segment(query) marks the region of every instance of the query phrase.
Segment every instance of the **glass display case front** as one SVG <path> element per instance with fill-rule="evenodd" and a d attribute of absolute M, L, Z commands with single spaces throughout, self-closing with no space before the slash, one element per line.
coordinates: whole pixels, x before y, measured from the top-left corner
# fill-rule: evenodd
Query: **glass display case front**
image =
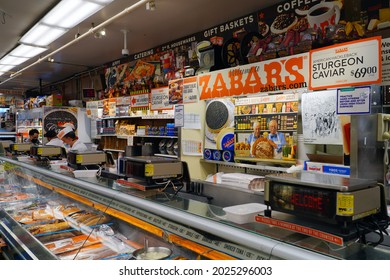
<path fill-rule="evenodd" d="M 217 259 L 221 260 L 238 259 L 256 260 L 263 259 L 390 259 L 389 249 L 385 245 L 371 246 L 352 241 L 339 246 L 320 239 L 253 221 L 243 222 L 227 218 L 227 208 L 182 197 L 179 192 L 169 192 L 158 190 L 142 191 L 119 184 L 114 180 L 99 177 L 81 178 L 77 179 L 68 171 L 60 168 L 54 171 L 49 168 L 35 166 L 31 163 L 21 162 L 4 157 L 2 163 L 0 198 L 0 237 L 4 239 L 7 245 L 3 252 L 4 256 L 11 259 L 130 259 L 145 258 L 168 259 Z"/>

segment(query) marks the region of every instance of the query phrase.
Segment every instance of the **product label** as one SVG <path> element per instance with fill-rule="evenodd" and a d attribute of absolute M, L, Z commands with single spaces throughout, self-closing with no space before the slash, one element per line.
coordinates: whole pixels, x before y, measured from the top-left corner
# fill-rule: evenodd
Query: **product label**
<path fill-rule="evenodd" d="M 154 165 L 152 164 L 145 164 L 145 176 L 150 177 L 152 177 L 154 174 Z"/>
<path fill-rule="evenodd" d="M 354 196 L 351 194 L 349 194 L 337 193 L 337 203 L 336 214 L 340 216 L 352 216 L 354 213 Z"/>

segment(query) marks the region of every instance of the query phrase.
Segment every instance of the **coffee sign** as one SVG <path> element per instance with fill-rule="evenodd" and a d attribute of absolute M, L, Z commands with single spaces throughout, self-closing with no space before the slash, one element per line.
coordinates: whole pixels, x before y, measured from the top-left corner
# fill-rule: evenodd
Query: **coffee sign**
<path fill-rule="evenodd" d="M 336 1 L 332 2 L 321 2 L 313 6 L 308 10 L 307 17 L 308 22 L 310 27 L 316 30 L 320 28 L 323 34 L 325 33 L 325 28 L 328 26 L 334 26 L 339 22 L 340 18 L 340 8 L 341 2 Z"/>
<path fill-rule="evenodd" d="M 352 86 L 376 84 L 381 82 L 382 69 L 381 68 L 381 37 L 377 36 L 372 38 L 359 40 L 314 50 L 310 52 L 310 68 L 309 89 L 314 90 L 345 87 Z"/>

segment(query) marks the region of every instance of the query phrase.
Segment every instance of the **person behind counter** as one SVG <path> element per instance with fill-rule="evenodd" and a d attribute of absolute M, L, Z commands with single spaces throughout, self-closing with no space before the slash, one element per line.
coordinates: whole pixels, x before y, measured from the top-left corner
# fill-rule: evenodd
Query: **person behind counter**
<path fill-rule="evenodd" d="M 272 143 L 271 143 L 275 150 L 275 156 L 281 158 L 282 148 L 282 146 L 286 144 L 286 140 L 284 134 L 285 133 L 279 132 L 277 130 L 277 121 L 274 119 L 273 119 L 268 123 L 268 127 L 270 131 L 270 132 L 267 137 L 268 139 L 272 141 Z"/>
<path fill-rule="evenodd" d="M 40 145 L 41 143 L 38 138 L 39 138 L 39 131 L 36 129 L 31 129 L 29 132 L 29 136 L 26 140 L 25 142 L 27 143 L 31 143 L 35 145 Z"/>
<path fill-rule="evenodd" d="M 54 130 L 48 130 L 44 135 L 44 137 L 46 137 L 48 141 L 49 142 L 45 144 L 48 146 L 56 146 L 63 147 L 64 145 L 63 141 L 57 137 L 57 132 Z"/>
<path fill-rule="evenodd" d="M 250 146 L 251 147 L 250 149 L 252 152 L 252 146 L 255 141 L 261 136 L 261 126 L 260 122 L 256 121 L 253 124 L 253 133 L 249 135 L 249 136 L 246 140 L 246 141 Z"/>
<path fill-rule="evenodd" d="M 67 151 L 71 150 L 81 152 L 87 151 L 88 149 L 86 145 L 80 140 L 79 139 L 76 134 L 72 127 L 68 126 L 64 128 L 57 134 L 58 138 L 62 140 Z"/>

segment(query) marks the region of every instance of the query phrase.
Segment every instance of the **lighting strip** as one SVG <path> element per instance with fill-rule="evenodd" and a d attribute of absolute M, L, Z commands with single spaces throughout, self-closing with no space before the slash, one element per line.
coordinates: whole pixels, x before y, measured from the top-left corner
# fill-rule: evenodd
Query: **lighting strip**
<path fill-rule="evenodd" d="M 115 0 L 62 0 L 51 10 L 36 24 L 22 36 L 17 47 L 0 60 L 0 76 L 14 67 L 23 63 L 29 59 L 38 55 L 47 50 L 49 45 L 78 24 L 94 14 Z M 8 64 L 14 65 L 10 69 Z"/>
<path fill-rule="evenodd" d="M 0 85 L 1 85 L 11 80 L 16 76 L 21 74 L 24 71 L 34 66 L 42 61 L 47 61 L 48 58 L 61 51 L 77 42 L 82 39 L 90 35 L 90 34 L 94 34 L 95 32 L 121 17 L 125 15 L 149 1 L 150 0 L 140 0 L 134 4 L 110 18 L 104 22 L 95 27 L 90 29 L 85 33 L 66 44 L 54 51 L 41 58 L 40 58 L 35 62 L 21 69 L 14 73 L 7 79 L 1 82 L 0 81 Z"/>

